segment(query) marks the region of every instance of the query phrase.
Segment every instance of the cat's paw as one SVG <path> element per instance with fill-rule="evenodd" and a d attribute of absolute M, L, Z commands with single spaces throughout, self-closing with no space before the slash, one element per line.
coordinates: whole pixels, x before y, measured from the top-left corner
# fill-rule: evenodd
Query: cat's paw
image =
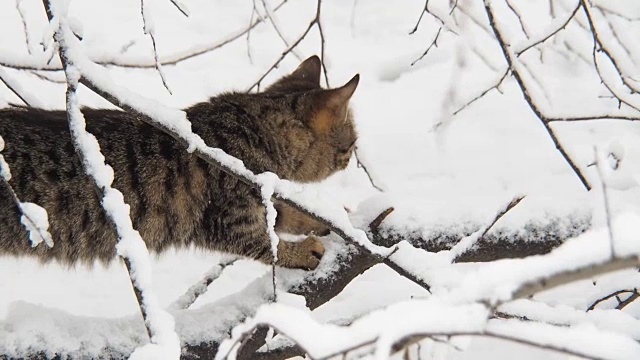
<path fill-rule="evenodd" d="M 320 261 L 324 254 L 325 250 L 323 244 L 316 236 L 311 235 L 301 242 L 292 242 L 280 241 L 278 249 L 278 260 L 277 264 L 284 267 L 308 270 L 314 270 L 319 265 Z"/>

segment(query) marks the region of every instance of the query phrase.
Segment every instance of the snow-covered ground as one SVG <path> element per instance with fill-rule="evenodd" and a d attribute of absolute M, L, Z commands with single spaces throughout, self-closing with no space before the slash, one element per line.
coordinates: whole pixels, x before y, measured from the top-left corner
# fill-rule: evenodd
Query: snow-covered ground
<path fill-rule="evenodd" d="M 618 170 L 610 176 L 609 200 L 613 214 L 640 211 L 640 141 L 640 123 L 609 120 L 551 124 L 561 143 L 595 189 L 588 193 L 554 146 L 543 125 L 527 105 L 513 77 L 452 117 L 453 112 L 497 80 L 507 67 L 499 47 L 484 29 L 462 14 L 453 31 L 443 30 L 437 44 L 425 58 L 411 65 L 431 43 L 441 24 L 426 13 L 416 33 L 409 36 L 425 4 L 420 0 L 391 3 L 384 0 L 353 1 L 325 0 L 322 4 L 322 25 L 326 42 L 326 62 L 330 87 L 342 85 L 357 72 L 362 78 L 352 101 L 359 134 L 358 152 L 385 193 L 374 190 L 363 170 L 352 161 L 347 170 L 314 187 L 354 211 L 353 217 L 373 215 L 391 204 L 396 209 L 385 221 L 386 228 L 401 232 L 421 232 L 481 225 L 517 194 L 527 197 L 496 226 L 520 232 L 527 223 L 545 224 L 559 219 L 592 217 L 595 227 L 605 224 L 599 177 L 594 163 L 594 147 L 622 158 Z M 39 264 L 35 260 L 4 257 L 0 259 L 0 334 L 14 342 L 19 333 L 23 342 L 4 343 L 0 335 L 0 349 L 25 348 L 30 341 L 74 347 L 68 340 L 81 335 L 83 321 L 96 317 L 107 319 L 103 329 L 121 328 L 144 335 L 144 329 L 126 326 L 129 317 L 138 320 L 139 310 L 122 261 L 103 266 L 66 268 L 57 264 Z M 157 71 L 108 66 L 108 72 L 116 84 L 172 107 L 182 108 L 224 91 L 248 89 L 278 58 L 286 46 L 267 22 L 220 49 L 162 68 L 172 95 L 164 87 Z M 574 22 L 538 50 L 531 50 L 522 56 L 533 97 L 547 115 L 558 116 L 632 112 L 624 108 L 617 112 L 617 102 L 605 91 L 590 65 L 591 37 Z M 92 60 L 153 64 L 151 40 L 144 34 L 139 2 L 123 1 L 72 0 L 69 13 L 74 31 L 81 34 L 85 52 Z M 183 0 L 191 15 L 185 18 L 168 0 L 149 3 L 160 59 L 169 58 L 223 39 L 248 26 L 254 2 L 232 0 Z M 312 312 L 315 319 L 326 322 L 357 318 L 372 310 L 428 293 L 379 264 L 355 280 L 341 295 Z M 0 1 L 0 61 L 31 63 L 42 60 L 40 41 L 51 34 L 40 0 Z M 167 307 L 219 260 L 220 256 L 191 249 L 169 252 L 153 258 L 153 289 L 161 305 Z M 422 355 L 455 359 L 565 358 L 557 354 L 495 339 L 474 338 L 467 344 L 422 346 Z M 637 272 L 605 276 L 595 287 L 589 280 L 540 294 L 535 298 L 553 305 L 585 310 L 597 294 L 639 284 Z M 191 308 L 200 309 L 236 292 L 270 270 L 266 266 L 242 260 L 229 268 Z M 0 67 L 0 76 L 21 88 L 45 108 L 64 109 L 65 84 L 44 81 L 33 73 Z M 289 43 L 303 33 L 316 12 L 315 2 L 290 0 L 275 13 Z M 550 18 L 547 2 L 513 1 L 519 6 L 527 28 L 537 34 L 558 22 Z M 513 35 L 509 40 L 513 45 L 526 41 L 514 16 L 500 9 L 500 22 Z M 321 52 L 316 28 L 296 50 L 302 59 Z M 301 62 L 291 53 L 262 85 L 293 70 Z M 105 107 L 111 105 L 81 86 L 78 99 L 84 106 Z M 481 0 L 459 0 L 474 18 L 486 22 Z M 480 264 L 465 264 L 442 276 L 461 277 L 484 267 Z M 638 63 L 629 65 L 638 73 L 640 46 L 638 38 L 624 36 Z M 5 87 L 0 86 L 0 106 L 21 101 Z M 558 17 L 569 15 L 575 3 L 556 0 Z M 632 0 L 622 10 L 631 17 L 640 15 L 640 5 Z M 572 43 L 581 55 L 560 50 L 563 40 Z M 56 81 L 65 81 L 63 72 L 38 72 Z M 640 317 L 640 305 L 634 303 L 624 309 L 627 314 Z M 637 23 L 621 21 L 627 32 L 640 31 Z M 432 1 L 432 9 L 445 9 L 449 1 Z M 22 9 L 29 39 L 27 43 L 18 7 Z M 69 334 L 54 333 L 68 327 Z M 603 307 L 616 307 L 613 301 Z M 37 328 L 41 333 L 28 335 Z"/>

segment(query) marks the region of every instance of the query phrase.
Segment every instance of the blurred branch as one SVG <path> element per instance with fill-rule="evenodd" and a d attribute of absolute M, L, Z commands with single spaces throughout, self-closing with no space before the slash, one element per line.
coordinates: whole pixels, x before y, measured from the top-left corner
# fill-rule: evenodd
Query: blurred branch
<path fill-rule="evenodd" d="M 247 92 L 249 92 L 255 88 L 260 86 L 261 82 L 283 61 L 288 54 L 293 52 L 293 51 L 306 37 L 310 31 L 315 26 L 317 26 L 319 31 L 321 43 L 321 53 L 320 57 L 323 71 L 327 85 L 329 81 L 328 81 L 324 52 L 325 43 L 324 36 L 320 21 L 322 0 L 317 0 L 316 7 L 316 13 L 304 32 L 289 46 L 285 49 L 273 65 L 264 72 L 262 76 L 257 80 L 248 88 Z"/>
<path fill-rule="evenodd" d="M 192 49 L 165 56 L 159 59 L 159 64 L 164 66 L 171 65 L 176 65 L 182 62 L 201 55 L 212 52 L 225 46 L 240 38 L 249 32 L 255 27 L 265 20 L 259 16 L 256 20 L 251 23 L 245 28 L 230 34 L 222 39 L 210 44 L 193 46 Z M 94 61 L 94 63 L 105 66 L 110 66 L 126 68 L 147 69 L 155 69 L 156 65 L 155 61 L 148 62 L 130 61 L 115 59 L 116 60 L 98 61 Z M 55 71 L 60 71 L 64 69 L 60 66 L 54 66 L 47 64 L 37 65 L 15 63 L 7 59 L 4 61 L 0 61 L 0 66 L 22 70 Z M 279 5 L 274 8 L 274 12 L 287 2 L 287 0 L 283 0 Z"/>
<path fill-rule="evenodd" d="M 265 10 L 266 15 L 280 39 L 282 40 L 286 47 L 289 47 L 290 45 L 289 41 L 285 38 L 284 33 L 281 29 L 280 25 L 276 20 L 275 14 L 269 5 L 267 0 L 261 0 L 263 7 Z M 293 54 L 300 62 L 304 60 L 302 56 L 295 49 L 291 49 Z M 257 9 L 254 2 L 254 9 L 257 13 Z"/>
<path fill-rule="evenodd" d="M 488 93 L 493 90 L 498 90 L 501 85 L 507 77 L 509 73 L 509 69 L 508 69 L 502 73 L 502 74 L 494 84 L 487 88 L 482 91 L 452 113 L 453 116 L 457 115 L 460 112 L 478 100 L 482 98 Z"/>
<path fill-rule="evenodd" d="M 363 169 L 368 178 L 371 185 L 377 190 L 384 193 L 384 189 L 377 185 L 373 179 L 370 172 L 365 164 L 361 162 L 358 153 L 358 148 L 356 147 L 354 151 L 354 155 L 357 163 L 357 167 Z"/>
<path fill-rule="evenodd" d="M 32 53 L 30 40 L 26 18 L 26 16 L 22 3 L 23 0 L 15 0 L 16 2 L 16 9 L 18 12 L 22 23 L 23 31 L 25 38 L 26 45 L 28 53 L 30 54 Z"/>
<path fill-rule="evenodd" d="M 193 285 L 181 296 L 174 301 L 169 307 L 171 310 L 182 310 L 187 309 L 203 294 L 207 291 L 209 285 L 219 278 L 225 268 L 232 265 L 236 262 L 237 258 L 230 258 L 226 260 L 221 260 L 220 263 L 215 265 L 207 271 L 202 279 Z"/>
<path fill-rule="evenodd" d="M 15 95 L 28 107 L 35 107 L 35 104 L 30 103 L 27 99 L 26 97 L 27 96 L 22 94 L 9 78 L 9 75 L 4 72 L 3 69 L 0 69 L 0 82 L 2 82 L 6 87 L 8 89 Z"/>
<path fill-rule="evenodd" d="M 577 281 L 591 278 L 608 273 L 616 271 L 640 266 L 640 258 L 634 254 L 630 256 L 613 258 L 606 261 L 589 265 L 584 267 L 563 271 L 552 275 L 523 284 L 513 294 L 513 299 L 526 298 L 542 291 L 548 290 L 556 287 Z"/>

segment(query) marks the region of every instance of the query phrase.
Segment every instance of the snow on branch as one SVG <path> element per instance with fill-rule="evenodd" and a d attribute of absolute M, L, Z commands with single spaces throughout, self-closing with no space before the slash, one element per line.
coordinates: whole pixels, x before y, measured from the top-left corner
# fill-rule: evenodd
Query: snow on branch
<path fill-rule="evenodd" d="M 251 22 L 248 26 L 237 30 L 221 38 L 210 42 L 192 45 L 184 50 L 168 55 L 159 58 L 158 64 L 162 66 L 172 65 L 176 65 L 182 62 L 204 54 L 212 52 L 229 44 L 247 34 L 254 28 L 266 19 L 259 17 Z M 0 53 L 0 66 L 20 70 L 43 71 L 59 71 L 63 70 L 62 64 L 57 57 L 53 59 L 49 57 L 55 55 L 55 51 L 28 56 L 16 53 L 9 53 L 4 51 Z M 126 68 L 147 69 L 155 69 L 157 65 L 155 59 L 150 60 L 147 56 L 141 57 L 130 57 L 127 59 L 117 58 L 115 60 L 113 54 L 106 54 L 100 53 L 88 55 L 92 62 L 100 65 Z M 272 10 L 274 13 L 284 5 L 287 0 L 284 0 Z M 187 10 L 183 6 L 182 9 Z M 179 1 L 178 4 L 182 5 Z"/>
<path fill-rule="evenodd" d="M 633 359 L 640 349 L 636 341 L 624 335 L 599 330 L 593 327 L 569 327 L 533 322 L 524 322 L 517 320 L 489 319 L 489 311 L 482 304 L 448 304 L 434 298 L 425 300 L 414 300 L 395 304 L 367 315 L 346 326 L 319 323 L 306 312 L 280 304 L 263 305 L 254 317 L 233 329 L 231 338 L 220 345 L 216 359 L 233 358 L 243 343 L 258 326 L 269 326 L 290 339 L 313 359 L 325 359 L 359 349 L 366 349 L 377 359 L 386 359 L 392 354 L 425 337 L 446 337 L 448 342 L 454 336 L 482 336 L 496 338 L 590 359 Z M 584 339 L 593 339 L 589 345 L 584 345 Z"/>
<path fill-rule="evenodd" d="M 50 248 L 54 246 L 54 242 L 51 235 L 48 231 L 49 226 L 48 215 L 45 209 L 34 203 L 26 202 L 21 202 L 14 190 L 9 183 L 11 176 L 10 168 L 3 156 L 0 153 L 0 175 L 3 184 L 15 206 L 21 214 L 21 222 L 25 227 L 29 234 L 29 238 L 32 248 L 43 242 Z M 4 150 L 5 144 L 4 140 L 0 135 L 0 152 Z"/>
<path fill-rule="evenodd" d="M 173 359 L 179 358 L 181 352 L 180 341 L 174 329 L 174 318 L 161 307 L 151 288 L 151 266 L 149 254 L 145 244 L 140 235 L 133 227 L 129 212 L 129 206 L 125 203 L 122 193 L 111 187 L 114 177 L 112 168 L 106 164 L 98 143 L 95 137 L 86 131 L 86 123 L 80 108 L 76 92 L 82 75 L 74 65 L 73 54 L 80 53 L 78 41 L 72 32 L 66 17 L 68 2 L 63 0 L 43 0 L 51 23 L 59 24 L 55 34 L 67 79 L 67 116 L 75 150 L 82 160 L 85 172 L 92 177 L 102 200 L 102 207 L 115 228 L 118 238 L 117 253 L 124 258 L 147 328 L 151 343 L 139 348 L 132 354 L 131 358 L 142 358 L 147 357 Z"/>

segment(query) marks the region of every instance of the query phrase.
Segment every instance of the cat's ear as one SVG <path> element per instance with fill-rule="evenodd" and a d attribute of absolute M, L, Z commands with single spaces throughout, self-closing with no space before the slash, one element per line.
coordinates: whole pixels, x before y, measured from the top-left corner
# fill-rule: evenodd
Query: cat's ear
<path fill-rule="evenodd" d="M 329 90 L 321 90 L 313 95 L 313 113 L 309 125 L 316 135 L 327 135 L 334 125 L 343 123 L 347 119 L 348 103 L 359 83 L 359 74 L 356 74 L 351 80 L 341 87 Z"/>
<path fill-rule="evenodd" d="M 305 60 L 300 64 L 296 70 L 289 75 L 289 78 L 315 84 L 320 89 L 321 59 L 316 55 L 314 55 Z"/>

